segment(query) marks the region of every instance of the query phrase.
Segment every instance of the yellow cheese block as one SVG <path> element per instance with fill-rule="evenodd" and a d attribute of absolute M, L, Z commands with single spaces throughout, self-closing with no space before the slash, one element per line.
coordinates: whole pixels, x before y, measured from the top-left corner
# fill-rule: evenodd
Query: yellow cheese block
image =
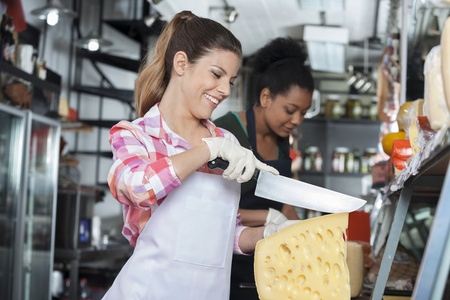
<path fill-rule="evenodd" d="M 364 283 L 364 253 L 363 246 L 356 242 L 349 241 L 347 244 L 347 262 L 349 270 L 350 281 L 351 291 L 351 297 L 358 297 L 361 293 L 363 289 Z"/>
<path fill-rule="evenodd" d="M 439 45 L 432 48 L 428 54 L 424 66 L 425 83 L 424 88 L 424 102 L 423 111 L 425 116 L 427 116 L 432 129 L 438 130 L 442 127 L 448 128 L 447 127 L 450 122 L 450 113 L 445 99 L 443 77 L 441 66 L 442 64 L 441 46 Z"/>
<path fill-rule="evenodd" d="M 449 111 L 450 109 L 450 17 L 447 17 L 442 30 L 441 36 L 442 58 L 442 63 L 441 67 L 442 71 L 442 76 L 446 101 Z M 450 0 L 445 1 L 450 3 Z"/>
<path fill-rule="evenodd" d="M 423 111 L 424 99 L 418 99 L 414 101 L 413 102 L 411 107 L 410 124 L 410 125 L 408 129 L 408 134 L 411 146 L 413 151 L 413 155 L 421 151 L 421 146 L 417 143 L 417 139 L 419 135 L 419 125 L 417 119 L 418 116 L 423 116 Z"/>
<path fill-rule="evenodd" d="M 308 300 L 330 300 L 337 299 L 341 300 L 350 299 L 351 295 L 349 276 L 349 271 L 346 260 L 347 256 L 347 245 L 344 239 L 345 231 L 348 226 L 348 213 L 326 215 L 301 221 L 274 234 L 258 242 L 255 249 L 254 274 L 258 293 L 261 300 L 273 300 L 277 299 L 293 300 L 297 299 Z"/>

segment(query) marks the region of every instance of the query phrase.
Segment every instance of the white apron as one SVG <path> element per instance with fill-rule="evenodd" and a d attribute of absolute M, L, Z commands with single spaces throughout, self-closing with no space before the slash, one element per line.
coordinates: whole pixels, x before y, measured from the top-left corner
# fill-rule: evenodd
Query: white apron
<path fill-rule="evenodd" d="M 222 176 L 198 172 L 194 172 L 166 197 L 162 204 L 151 217 L 139 237 L 133 254 L 123 267 L 109 290 L 103 299 L 114 300 L 140 300 L 144 299 L 159 300 L 210 300 L 229 299 L 231 264 L 234 240 L 234 232 L 240 194 L 240 185 L 235 181 L 226 180 Z"/>

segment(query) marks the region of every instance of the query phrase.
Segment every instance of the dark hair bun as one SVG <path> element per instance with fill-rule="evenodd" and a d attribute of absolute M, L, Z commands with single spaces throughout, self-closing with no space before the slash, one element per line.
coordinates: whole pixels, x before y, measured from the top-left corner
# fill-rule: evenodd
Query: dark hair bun
<path fill-rule="evenodd" d="M 295 61 L 303 65 L 307 57 L 307 55 L 303 47 L 296 41 L 289 37 L 285 38 L 280 37 L 272 40 L 265 45 L 264 47 L 259 49 L 255 54 L 253 58 L 252 63 L 253 70 L 257 73 L 262 73 L 273 64 L 277 64 L 285 62 L 288 63 L 292 63 Z"/>

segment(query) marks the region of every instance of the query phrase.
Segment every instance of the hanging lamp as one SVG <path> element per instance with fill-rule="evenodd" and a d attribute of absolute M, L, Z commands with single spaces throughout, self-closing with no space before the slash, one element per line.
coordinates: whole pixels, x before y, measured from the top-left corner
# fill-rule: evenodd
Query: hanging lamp
<path fill-rule="evenodd" d="M 56 25 L 59 21 L 60 17 L 72 18 L 76 18 L 78 16 L 76 12 L 70 9 L 63 7 L 59 0 L 49 0 L 47 4 L 43 7 L 32 10 L 29 14 L 36 16 L 42 20 L 46 20 L 47 24 L 51 26 Z"/>
<path fill-rule="evenodd" d="M 98 12 L 99 16 L 98 20 L 97 29 L 89 32 L 87 36 L 79 38 L 73 42 L 74 46 L 85 49 L 92 52 L 100 50 L 100 48 L 105 47 L 112 46 L 113 44 L 111 41 L 103 38 L 101 33 L 102 29 L 101 24 L 102 20 L 103 6 L 103 0 L 101 0 L 100 3 L 96 3 L 93 5 L 99 4 Z"/>
<path fill-rule="evenodd" d="M 103 38 L 98 34 L 93 31 L 92 32 L 88 34 L 85 38 L 81 38 L 75 41 L 74 40 L 74 45 L 79 48 L 83 48 L 88 50 L 91 51 L 97 51 L 101 48 L 103 47 L 112 46 L 113 44 L 112 42 Z"/>

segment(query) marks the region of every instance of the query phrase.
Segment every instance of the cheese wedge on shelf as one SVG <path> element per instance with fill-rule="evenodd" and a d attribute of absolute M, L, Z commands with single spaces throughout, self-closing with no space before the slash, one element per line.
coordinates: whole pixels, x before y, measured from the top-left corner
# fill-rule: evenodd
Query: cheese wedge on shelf
<path fill-rule="evenodd" d="M 441 46 L 439 45 L 432 48 L 428 54 L 424 64 L 424 77 L 425 75 L 424 84 L 424 101 L 423 112 L 425 116 L 427 116 L 433 130 L 438 130 L 442 127 L 446 128 L 450 123 L 450 113 L 446 101 L 446 97 L 444 92 L 443 69 L 441 69 L 442 61 L 442 55 Z"/>
<path fill-rule="evenodd" d="M 450 110 L 450 16 L 445 20 L 441 35 L 442 59 L 442 63 L 441 67 L 442 71 L 442 76 L 444 87 L 444 92 L 448 110 Z M 444 0 L 449 3 L 450 3 L 450 0 Z"/>
<path fill-rule="evenodd" d="M 297 299 L 308 300 L 330 300 L 337 299 L 341 300 L 350 299 L 351 295 L 349 272 L 347 264 L 347 245 L 345 239 L 345 232 L 348 226 L 348 212 L 338 214 L 331 214 L 302 221 L 284 229 L 258 242 L 256 246 L 254 266 L 255 280 L 260 300 L 271 300 L 280 299 L 293 300 Z"/>

